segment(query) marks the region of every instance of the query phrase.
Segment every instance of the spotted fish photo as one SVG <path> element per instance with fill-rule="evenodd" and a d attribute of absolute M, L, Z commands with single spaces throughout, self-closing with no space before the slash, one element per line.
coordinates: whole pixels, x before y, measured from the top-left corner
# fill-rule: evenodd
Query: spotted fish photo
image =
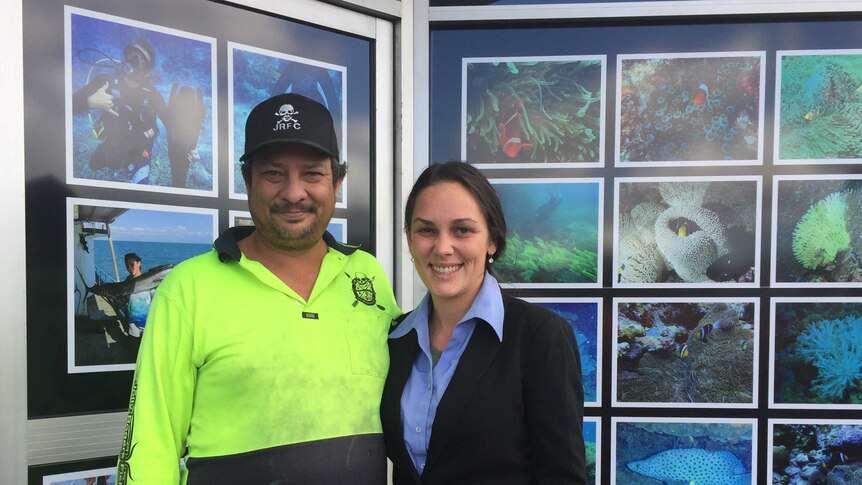
<path fill-rule="evenodd" d="M 687 484 L 708 485 L 753 485 L 754 459 L 754 420 L 734 420 L 714 418 L 708 420 L 673 418 L 663 420 L 644 418 L 614 418 L 613 467 L 615 485 Z"/>

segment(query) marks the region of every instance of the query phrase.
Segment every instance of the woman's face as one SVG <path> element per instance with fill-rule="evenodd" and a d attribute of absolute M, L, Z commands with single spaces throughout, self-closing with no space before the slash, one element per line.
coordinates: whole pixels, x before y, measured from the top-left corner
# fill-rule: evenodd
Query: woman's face
<path fill-rule="evenodd" d="M 487 256 L 496 252 L 496 246 L 490 239 L 487 222 L 476 200 L 461 184 L 453 182 L 446 182 L 428 186 L 417 196 L 412 216 L 408 243 L 417 272 L 437 305 L 446 302 L 472 303 L 482 284 Z"/>

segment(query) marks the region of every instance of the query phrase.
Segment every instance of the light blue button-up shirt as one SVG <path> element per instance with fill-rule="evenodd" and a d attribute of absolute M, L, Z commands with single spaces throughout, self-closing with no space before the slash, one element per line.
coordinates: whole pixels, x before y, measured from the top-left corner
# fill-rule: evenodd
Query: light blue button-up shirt
<path fill-rule="evenodd" d="M 434 420 L 437 408 L 451 380 L 460 359 L 477 325 L 483 322 L 492 328 L 502 343 L 504 312 L 501 291 L 495 278 L 486 273 L 480 290 L 468 311 L 456 327 L 436 366 L 432 366 L 432 361 L 428 323 L 431 306 L 430 295 L 426 295 L 416 309 L 390 334 L 390 338 L 399 338 L 415 327 L 421 352 L 417 354 L 401 398 L 401 420 L 406 448 L 420 476 L 424 468 Z"/>

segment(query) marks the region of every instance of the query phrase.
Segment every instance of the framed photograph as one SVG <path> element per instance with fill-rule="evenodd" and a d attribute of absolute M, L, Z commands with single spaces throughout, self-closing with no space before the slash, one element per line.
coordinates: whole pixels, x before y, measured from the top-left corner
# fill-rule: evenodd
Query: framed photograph
<path fill-rule="evenodd" d="M 244 152 L 246 119 L 253 108 L 262 101 L 281 93 L 296 93 L 313 99 L 324 105 L 332 114 L 342 160 L 347 152 L 347 67 L 231 42 L 228 42 L 228 59 L 229 151 L 232 160 L 230 172 L 230 198 L 246 199 L 246 188 L 240 170 L 240 158 Z M 338 193 L 336 208 L 346 208 L 346 192 L 347 186 L 346 179 Z M 292 106 L 287 105 L 282 108 L 285 114 L 293 110 Z M 273 121 L 284 115 L 277 113 L 273 113 Z"/>
<path fill-rule="evenodd" d="M 763 122 L 765 83 L 765 51 L 752 52 L 736 52 L 618 55 L 617 60 L 617 76 L 616 143 L 615 162 L 617 166 L 658 166 L 691 165 L 702 166 L 757 165 L 763 162 Z"/>
<path fill-rule="evenodd" d="M 753 408 L 757 406 L 758 372 L 759 298 L 702 298 L 696 299 L 656 298 L 635 300 L 615 298 L 613 320 L 616 339 L 616 355 L 612 362 L 612 405 L 620 407 L 737 408 Z"/>
<path fill-rule="evenodd" d="M 769 440 L 767 449 L 772 451 L 767 454 L 767 469 L 772 478 L 772 483 L 846 483 L 845 478 L 854 477 L 862 465 L 862 458 L 858 452 L 862 438 L 862 421 L 833 419 L 827 420 L 783 419 L 769 419 Z"/>
<path fill-rule="evenodd" d="M 329 231 L 338 242 L 345 244 L 347 243 L 347 219 L 343 218 L 338 218 L 332 217 L 326 231 Z M 254 223 L 249 212 L 247 211 L 238 211 L 233 210 L 229 211 L 230 227 L 239 226 L 253 226 Z"/>
<path fill-rule="evenodd" d="M 727 177 L 710 177 L 616 178 L 614 209 L 615 236 L 614 241 L 614 287 L 759 287 L 759 260 L 761 207 L 760 202 L 762 178 L 758 176 L 731 176 Z"/>
<path fill-rule="evenodd" d="M 581 364 L 582 381 L 584 390 L 584 406 L 589 407 L 601 407 L 600 385 L 601 381 L 601 342 L 602 302 L 601 298 L 523 298 L 527 301 L 532 302 L 551 310 L 569 323 L 576 337 Z"/>
<path fill-rule="evenodd" d="M 601 287 L 603 217 L 602 213 L 603 179 L 578 178 L 538 179 L 517 178 L 490 180 L 500 197 L 508 228 L 507 246 L 503 257 L 494 263 L 498 279 L 504 287 L 525 288 L 554 288 Z"/>
<path fill-rule="evenodd" d="M 756 419 L 700 418 L 643 418 L 613 417 L 611 427 L 611 485 L 643 485 L 647 483 L 716 483 L 740 485 L 754 485 L 757 466 Z"/>
<path fill-rule="evenodd" d="M 775 137 L 774 164 L 842 164 L 859 163 L 862 159 L 862 128 L 858 121 L 862 113 L 862 92 L 859 87 L 862 79 L 862 49 L 849 50 L 817 50 L 777 51 L 775 104 L 778 112 L 775 118 Z"/>
<path fill-rule="evenodd" d="M 586 465 L 589 483 L 596 485 L 601 484 L 601 441 L 600 437 L 601 431 L 601 417 L 593 416 L 584 416 L 583 421 L 583 437 L 585 445 L 586 461 Z"/>
<path fill-rule="evenodd" d="M 37 465 L 28 467 L 28 485 L 115 485 L 117 481 L 116 457 L 101 458 L 73 461 L 61 463 L 44 465 Z"/>
<path fill-rule="evenodd" d="M 65 77 L 66 177 L 69 184 L 216 197 L 218 184 L 216 129 L 218 122 L 214 101 L 217 97 L 216 84 L 216 46 L 213 38 L 65 5 Z"/>
<path fill-rule="evenodd" d="M 461 158 L 477 166 L 491 168 L 598 167 L 604 164 L 606 55 L 596 56 L 564 56 L 464 58 L 462 62 L 462 132 Z"/>
<path fill-rule="evenodd" d="M 68 307 L 67 372 L 82 373 L 133 370 L 141 337 L 144 330 L 152 296 L 167 274 L 181 261 L 210 251 L 217 232 L 217 211 L 213 209 L 155 205 L 90 199 L 67 198 L 67 261 Z"/>
<path fill-rule="evenodd" d="M 772 206 L 772 251 L 771 284 L 776 287 L 862 287 L 862 267 L 859 256 L 862 252 L 862 175 L 854 174 L 822 175 L 774 175 Z"/>
<path fill-rule="evenodd" d="M 841 409 L 862 410 L 862 348 L 859 338 L 862 333 L 862 297 L 777 297 L 771 299 L 769 405 L 774 408 Z"/>

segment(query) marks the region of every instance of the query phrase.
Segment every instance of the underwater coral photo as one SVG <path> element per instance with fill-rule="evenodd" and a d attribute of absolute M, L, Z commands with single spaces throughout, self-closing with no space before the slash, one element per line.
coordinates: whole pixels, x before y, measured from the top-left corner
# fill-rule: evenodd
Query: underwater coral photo
<path fill-rule="evenodd" d="M 775 118 L 775 164 L 825 163 L 858 163 L 862 157 L 862 50 L 777 51 L 777 75 L 776 104 L 779 113 Z"/>
<path fill-rule="evenodd" d="M 634 302 L 614 299 L 614 321 L 616 337 L 616 355 L 613 364 L 612 405 L 624 407 L 690 407 L 694 402 L 700 407 L 756 407 L 757 370 L 758 299 L 725 299 L 705 298 L 696 302 L 667 299 L 644 299 Z"/>
<path fill-rule="evenodd" d="M 772 485 L 805 485 L 822 483 L 841 485 L 862 482 L 862 420 L 796 420 L 769 420 L 770 433 L 768 446 L 767 463 Z"/>
<path fill-rule="evenodd" d="M 601 331 L 600 327 L 601 317 L 601 299 L 575 298 L 525 298 L 525 300 L 535 303 L 552 311 L 568 322 L 575 335 L 580 356 L 582 380 L 584 391 L 584 404 L 588 407 L 597 407 L 601 405 L 601 397 L 599 391 L 599 384 L 601 380 L 601 370 L 600 366 L 601 358 Z"/>
<path fill-rule="evenodd" d="M 795 408 L 801 405 L 807 408 L 839 408 L 862 409 L 862 299 L 847 297 L 795 298 L 772 298 L 772 305 L 770 333 L 772 340 L 770 347 L 770 406 L 780 408 Z"/>
<path fill-rule="evenodd" d="M 508 228 L 506 249 L 502 257 L 493 264 L 500 284 L 510 287 L 600 287 L 601 262 L 602 206 L 603 181 L 599 179 L 562 179 L 492 179 L 491 182 L 499 195 Z"/>
<path fill-rule="evenodd" d="M 617 76 L 617 115 L 616 164 L 645 166 L 688 165 L 750 165 L 762 163 L 763 142 L 762 135 L 764 92 L 764 52 L 736 52 L 732 53 L 703 53 L 622 55 L 618 57 Z"/>
<path fill-rule="evenodd" d="M 514 168 L 531 168 L 541 164 L 552 164 L 556 167 L 575 166 L 601 166 L 604 160 L 604 124 L 605 56 L 556 56 L 552 57 L 490 58 L 464 58 L 462 64 L 462 158 L 474 164 Z"/>
<path fill-rule="evenodd" d="M 217 188 L 215 128 L 218 122 L 212 101 L 217 98 L 215 80 L 215 39 L 160 26 L 67 6 L 66 11 L 65 81 L 66 101 L 66 169 L 68 182 L 83 185 L 179 194 L 216 196 Z"/>
<path fill-rule="evenodd" d="M 253 107 L 269 97 L 283 93 L 296 93 L 313 99 L 324 105 L 331 112 L 342 156 L 346 153 L 346 67 L 259 48 L 228 42 L 229 70 L 228 87 L 230 110 L 229 122 L 230 136 L 230 151 L 232 158 L 231 196 L 245 197 L 246 189 L 238 161 L 244 150 L 245 136 L 245 121 Z M 337 195 L 338 207 L 343 207 L 344 193 L 347 183 L 342 183 L 342 192 Z M 292 116 L 292 107 L 285 107 L 285 116 Z"/>
<path fill-rule="evenodd" d="M 660 180 L 653 178 L 616 178 L 614 260 L 614 287 L 726 286 L 731 285 L 756 287 L 759 281 L 758 263 L 761 177 L 718 177 L 696 179 L 667 177 Z"/>
<path fill-rule="evenodd" d="M 611 485 L 693 484 L 702 485 L 753 485 L 756 467 L 755 444 L 755 419 L 693 418 L 628 418 L 614 417 L 612 421 L 612 460 Z"/>
<path fill-rule="evenodd" d="M 599 475 L 601 470 L 601 455 L 596 451 L 600 450 L 600 442 L 599 438 L 601 417 L 584 416 L 582 433 L 585 446 L 585 457 L 588 479 L 590 484 L 597 485 L 601 484 Z"/>
<path fill-rule="evenodd" d="M 775 176 L 773 199 L 773 237 L 772 284 L 779 287 L 847 286 L 856 287 L 862 286 L 862 202 L 862 176 L 851 174 L 839 175 Z"/>

